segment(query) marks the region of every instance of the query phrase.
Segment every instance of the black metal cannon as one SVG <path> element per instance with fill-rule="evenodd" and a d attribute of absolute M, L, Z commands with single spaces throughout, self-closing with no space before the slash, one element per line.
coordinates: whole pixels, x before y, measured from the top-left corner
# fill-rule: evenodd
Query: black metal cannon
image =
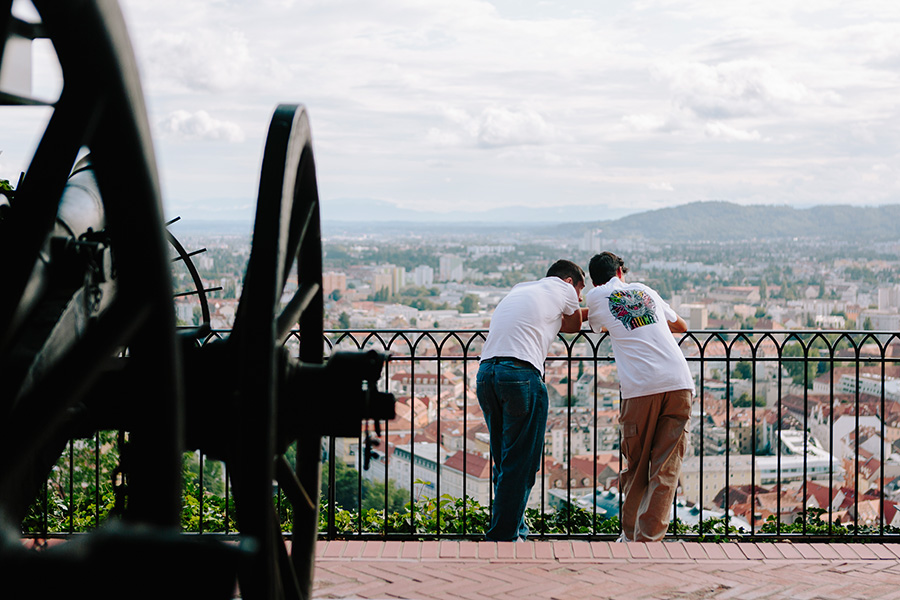
<path fill-rule="evenodd" d="M 157 174 L 137 71 L 122 17 L 115 0 L 33 1 L 42 22 L 29 24 L 14 17 L 9 0 L 0 9 L 4 40 L 48 37 L 57 52 L 65 85 L 30 165 L 6 203 L 0 203 L 0 491 L 0 572 L 9 588 L 29 589 L 29 596 L 59 597 L 87 587 L 129 597 L 230 597 L 236 582 L 244 598 L 307 598 L 311 593 L 322 437 L 359 435 L 363 422 L 393 417 L 393 397 L 376 389 L 385 358 L 376 351 L 324 354 L 321 237 L 315 170 L 308 117 L 301 105 L 279 105 L 271 120 L 263 158 L 251 253 L 232 333 L 225 340 L 198 344 L 205 331 L 176 329 L 166 227 L 163 221 Z M 103 429 L 125 430 L 128 440 L 120 467 L 127 481 L 121 516 L 93 533 L 39 554 L 22 549 L 18 527 L 68 440 Z M 227 462 L 237 514 L 240 545 L 179 534 L 182 454 L 193 448 Z M 295 509 L 290 553 L 286 548 L 273 502 L 272 480 L 282 488 Z M 186 582 L 174 576 L 186 561 L 213 576 Z M 0 91 L 0 104 L 16 105 L 40 103 L 24 94 Z M 287 304 L 280 303 L 290 274 L 296 267 L 299 285 Z M 282 341 L 299 326 L 299 357 L 291 356 Z M 296 443 L 296 465 L 289 464 L 284 453 Z M 88 151 L 89 161 L 75 162 Z"/>

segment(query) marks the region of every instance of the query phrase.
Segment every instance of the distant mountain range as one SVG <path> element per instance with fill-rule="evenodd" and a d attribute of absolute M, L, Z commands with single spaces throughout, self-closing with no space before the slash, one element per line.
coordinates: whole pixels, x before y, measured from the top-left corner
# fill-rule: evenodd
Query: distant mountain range
<path fill-rule="evenodd" d="M 842 241 L 900 241 L 900 205 L 871 206 L 827 205 L 804 208 L 770 205 L 740 205 L 723 201 L 701 201 L 668 208 L 628 214 L 626 209 L 616 209 L 618 213 L 602 205 L 590 207 L 560 206 L 542 208 L 510 207 L 474 212 L 443 213 L 401 209 L 392 203 L 380 201 L 346 200 L 322 204 L 323 231 L 325 235 L 344 233 L 379 233 L 388 235 L 416 232 L 421 234 L 448 232 L 528 231 L 536 234 L 566 237 L 579 237 L 591 230 L 602 229 L 602 238 L 642 238 L 659 241 L 709 241 L 786 240 L 797 238 Z M 193 232 L 228 234 L 250 232 L 253 220 L 206 221 L 187 218 L 172 228 Z"/>
<path fill-rule="evenodd" d="M 824 205 L 801 209 L 785 206 L 763 205 L 741 205 L 720 201 L 707 201 L 633 214 L 616 220 L 569 224 L 557 227 L 561 231 L 578 232 L 582 233 L 591 229 L 604 229 L 604 237 L 640 237 L 662 241 L 692 241 L 767 240 L 796 238 L 838 240 L 900 241 L 900 205 L 865 207 L 845 205 Z"/>
<path fill-rule="evenodd" d="M 321 209 L 322 220 L 328 222 L 363 222 L 454 223 L 481 224 L 489 226 L 515 224 L 526 224 L 543 225 L 557 223 L 570 222 L 576 219 L 597 220 L 617 219 L 636 212 L 626 207 L 613 207 L 602 204 L 581 206 L 549 204 L 543 207 L 510 206 L 476 211 L 469 210 L 465 211 L 459 210 L 443 212 L 428 210 L 402 208 L 391 202 L 371 199 L 349 199 L 343 198 L 322 202 Z"/>

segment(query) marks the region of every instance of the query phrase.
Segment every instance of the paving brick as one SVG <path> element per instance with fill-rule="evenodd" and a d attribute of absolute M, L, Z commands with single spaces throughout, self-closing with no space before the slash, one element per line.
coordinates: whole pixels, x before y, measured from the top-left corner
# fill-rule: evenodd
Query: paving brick
<path fill-rule="evenodd" d="M 478 557 L 482 560 L 491 560 L 497 558 L 497 552 L 498 542 L 481 541 L 476 544 L 478 544 Z"/>
<path fill-rule="evenodd" d="M 555 557 L 558 559 L 568 559 L 572 558 L 572 547 L 570 541 L 554 541 L 552 543 Z"/>
<path fill-rule="evenodd" d="M 632 558 L 637 559 L 649 559 L 649 553 L 644 542 L 626 542 L 624 545 L 626 546 Z"/>
<path fill-rule="evenodd" d="M 861 559 L 866 560 L 876 560 L 880 558 L 872 549 L 869 545 L 865 544 L 853 544 L 849 546 L 851 546 L 854 553 L 856 553 Z"/>
<path fill-rule="evenodd" d="M 804 558 L 802 554 L 795 548 L 793 544 L 787 543 L 775 543 L 774 545 L 785 558 L 791 560 L 796 560 Z"/>
<path fill-rule="evenodd" d="M 420 557 L 421 544 L 416 542 L 403 542 L 403 546 L 401 552 L 401 558 L 408 559 L 414 559 L 418 560 Z"/>
<path fill-rule="evenodd" d="M 515 554 L 517 559 L 522 560 L 534 560 L 534 542 L 524 541 L 526 542 L 520 542 L 514 543 Z"/>
<path fill-rule="evenodd" d="M 382 541 L 367 541 L 360 555 L 360 557 L 365 559 L 378 558 L 381 556 L 381 552 L 384 544 Z"/>
<path fill-rule="evenodd" d="M 473 559 L 478 557 L 478 549 L 479 543 L 474 541 L 460 541 L 458 549 L 459 558 L 464 559 Z"/>
<path fill-rule="evenodd" d="M 666 550 L 666 545 L 662 542 L 649 542 L 645 544 L 649 558 L 656 560 L 660 560 L 668 558 L 668 554 Z"/>
<path fill-rule="evenodd" d="M 668 542 L 664 544 L 670 558 L 678 560 L 690 558 L 683 542 L 678 541 L 676 542 Z"/>
<path fill-rule="evenodd" d="M 420 557 L 422 559 L 437 559 L 439 556 L 440 546 L 440 542 L 436 541 L 425 541 L 421 542 Z"/>
<path fill-rule="evenodd" d="M 843 543 L 829 544 L 839 555 L 842 558 L 849 560 L 855 560 L 859 559 L 859 555 L 852 549 L 852 545 Z"/>
<path fill-rule="evenodd" d="M 886 545 L 882 544 L 871 544 L 866 546 L 870 550 L 880 559 L 887 560 L 891 560 L 897 557 Z"/>
<path fill-rule="evenodd" d="M 607 559 L 612 557 L 610 549 L 610 543 L 601 541 L 592 541 L 591 546 L 592 552 L 595 559 Z"/>
<path fill-rule="evenodd" d="M 593 558 L 593 551 L 592 553 L 590 542 L 586 541 L 573 541 L 571 544 L 573 558 L 578 559 L 589 559 Z"/>
<path fill-rule="evenodd" d="M 830 560 L 834 560 L 842 558 L 840 554 L 829 544 L 821 543 L 814 543 L 810 546 L 823 557 L 822 558 Z"/>
<path fill-rule="evenodd" d="M 732 543 L 724 543 L 720 545 L 722 550 L 725 554 L 727 558 L 734 560 L 745 560 L 746 557 L 740 548 L 738 544 Z"/>
<path fill-rule="evenodd" d="M 627 547 L 627 543 L 614 543 L 609 544 L 609 548 L 611 553 L 611 557 L 617 559 L 630 559 L 631 555 Z"/>
<path fill-rule="evenodd" d="M 440 542 L 439 543 L 439 558 L 444 559 L 456 559 L 458 556 L 458 542 L 445 540 Z"/>
<path fill-rule="evenodd" d="M 356 540 L 353 540 L 346 542 L 344 550 L 341 556 L 346 559 L 353 559 L 358 557 L 364 548 L 366 544 L 362 541 Z"/>
<path fill-rule="evenodd" d="M 552 560 L 556 557 L 554 557 L 553 549 L 551 544 L 546 542 L 535 542 L 534 544 L 535 558 L 539 560 Z"/>
<path fill-rule="evenodd" d="M 340 540 L 336 541 L 328 541 L 324 553 L 324 557 L 329 558 L 338 558 L 342 556 L 346 542 Z"/>
<path fill-rule="evenodd" d="M 515 558 L 514 542 L 496 542 L 496 557 L 499 559 L 511 559 Z"/>
<path fill-rule="evenodd" d="M 783 559 L 784 555 L 778 549 L 775 544 L 769 543 L 761 543 L 756 545 L 757 547 L 766 559 Z"/>
<path fill-rule="evenodd" d="M 693 559 L 706 559 L 709 557 L 706 553 L 703 548 L 703 544 L 692 542 L 694 543 L 688 542 L 690 543 L 685 543 L 685 549 L 689 557 Z"/>
<path fill-rule="evenodd" d="M 396 559 L 400 557 L 403 543 L 395 540 L 385 541 L 381 556 L 385 559 Z"/>
<path fill-rule="evenodd" d="M 794 544 L 794 547 L 803 558 L 810 559 L 822 559 L 821 555 L 808 543 L 802 543 L 798 544 Z"/>
<path fill-rule="evenodd" d="M 716 560 L 722 560 L 728 558 L 724 550 L 720 544 L 711 543 L 703 544 L 703 549 L 707 552 L 708 558 Z"/>
<path fill-rule="evenodd" d="M 758 544 L 750 543 L 740 543 L 740 549 L 748 559 L 756 560 L 764 558 L 764 554 L 760 549 Z"/>

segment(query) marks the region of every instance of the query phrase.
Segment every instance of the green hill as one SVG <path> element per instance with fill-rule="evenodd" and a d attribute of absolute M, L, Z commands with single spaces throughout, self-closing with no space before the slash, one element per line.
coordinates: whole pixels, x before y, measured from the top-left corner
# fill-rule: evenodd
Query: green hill
<path fill-rule="evenodd" d="M 593 229 L 602 229 L 606 238 L 640 237 L 662 241 L 716 241 L 765 239 L 814 238 L 838 241 L 868 239 L 874 241 L 900 240 L 900 205 L 861 207 L 845 205 L 820 206 L 804 209 L 770 205 L 741 205 L 720 201 L 706 201 L 639 213 L 615 220 L 572 224 L 559 228 L 580 233 Z"/>

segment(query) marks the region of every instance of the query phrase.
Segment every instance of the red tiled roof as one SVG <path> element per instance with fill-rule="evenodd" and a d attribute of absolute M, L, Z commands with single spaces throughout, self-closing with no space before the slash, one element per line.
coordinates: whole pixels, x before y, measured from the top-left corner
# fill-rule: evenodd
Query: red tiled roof
<path fill-rule="evenodd" d="M 468 475 L 481 479 L 489 479 L 491 476 L 491 464 L 488 459 L 479 455 L 458 451 L 449 457 L 444 463 L 444 467 L 451 468 L 460 472 L 464 472 Z"/>

